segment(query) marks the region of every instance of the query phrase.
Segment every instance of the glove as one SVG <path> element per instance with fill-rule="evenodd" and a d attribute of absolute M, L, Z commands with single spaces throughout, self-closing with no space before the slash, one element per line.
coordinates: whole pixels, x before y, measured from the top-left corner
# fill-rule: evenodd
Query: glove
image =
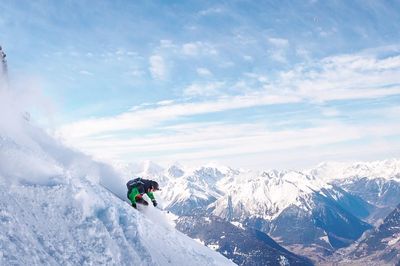
<path fill-rule="evenodd" d="M 132 207 L 136 209 L 137 209 L 136 203 L 132 203 Z"/>
<path fill-rule="evenodd" d="M 156 200 L 152 200 L 153 206 L 156 207 L 157 205 L 157 201 Z"/>
<path fill-rule="evenodd" d="M 140 199 L 136 199 L 136 202 L 143 205 L 148 206 L 148 202 L 142 198 L 138 198 Z"/>

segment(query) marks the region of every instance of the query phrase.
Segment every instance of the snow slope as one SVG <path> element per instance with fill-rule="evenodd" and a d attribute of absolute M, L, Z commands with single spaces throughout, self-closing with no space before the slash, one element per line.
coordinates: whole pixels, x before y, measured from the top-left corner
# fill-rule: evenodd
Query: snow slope
<path fill-rule="evenodd" d="M 134 210 L 127 204 L 119 200 L 96 184 L 84 179 L 70 180 L 68 184 L 58 185 L 17 185 L 7 186 L 3 183 L 0 187 L 1 194 L 0 199 L 1 208 L 0 217 L 1 225 L 0 229 L 1 265 L 17 264 L 22 265 L 26 264 L 75 265 L 79 264 L 106 265 L 179 265 L 182 261 L 190 259 L 193 265 L 229 265 L 229 261 L 178 232 L 164 223 L 161 224 Z"/>
<path fill-rule="evenodd" d="M 205 247 L 172 228 L 162 212 L 152 208 L 142 213 L 135 210 L 108 190 L 113 191 L 121 197 L 125 197 L 125 180 L 108 165 L 92 161 L 89 157 L 64 147 L 55 140 L 22 118 L 11 93 L 0 88 L 0 163 L 0 265 L 177 265 L 182 265 L 182 261 L 190 261 L 191 265 L 229 265 L 234 264 L 221 255 Z"/>

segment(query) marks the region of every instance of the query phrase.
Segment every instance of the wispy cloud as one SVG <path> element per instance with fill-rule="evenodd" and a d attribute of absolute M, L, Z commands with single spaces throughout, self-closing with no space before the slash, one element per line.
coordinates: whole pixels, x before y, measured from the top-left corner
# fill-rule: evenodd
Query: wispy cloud
<path fill-rule="evenodd" d="M 196 83 L 191 85 L 184 90 L 184 95 L 187 96 L 209 96 L 221 94 L 222 93 L 218 90 L 224 87 L 225 83 L 223 82 L 211 82 L 213 83 L 208 83 L 200 84 Z"/>
<path fill-rule="evenodd" d="M 308 67 L 301 65 L 293 70 L 281 73 L 281 78 L 273 82 L 269 81 L 266 89 L 240 96 L 226 96 L 206 102 L 186 103 L 176 104 L 162 110 L 155 109 L 141 110 L 139 114 L 127 113 L 111 118 L 104 118 L 87 122 L 104 124 L 105 131 L 109 126 L 113 131 L 122 128 L 117 125 L 107 126 L 107 122 L 119 124 L 119 120 L 134 119 L 136 123 L 127 123 L 125 124 L 146 125 L 147 118 L 154 121 L 160 121 L 164 119 L 172 119 L 178 116 L 186 116 L 195 114 L 217 112 L 241 108 L 249 108 L 258 106 L 285 103 L 296 103 L 304 101 L 323 102 L 338 100 L 363 99 L 382 97 L 400 94 L 400 69 L 398 56 L 379 59 L 369 56 L 349 56 L 348 55 L 327 58 Z M 194 84 L 185 89 L 185 95 L 217 95 L 216 90 L 223 88 L 226 84 L 221 82 L 214 83 Z M 268 81 L 263 75 L 253 75 L 260 82 Z M 154 114 L 163 114 L 157 119 L 153 119 Z M 83 121 L 78 123 L 79 127 L 87 123 Z M 137 117 L 141 117 L 141 122 L 136 121 Z M 366 62 L 374 62 L 369 64 Z"/>
<path fill-rule="evenodd" d="M 97 139 L 83 140 L 80 146 L 86 150 L 100 154 L 108 153 L 109 158 L 118 158 L 123 154 L 132 156 L 136 153 L 158 161 L 168 160 L 182 160 L 201 162 L 202 161 L 227 157 L 231 158 L 239 157 L 247 164 L 251 164 L 246 155 L 258 154 L 258 160 L 267 156 L 273 157 L 281 152 L 298 153 L 300 149 L 304 149 L 302 155 L 307 154 L 309 149 L 314 150 L 314 163 L 319 161 L 315 157 L 318 152 L 320 157 L 325 153 L 328 146 L 332 151 L 331 156 L 335 152 L 341 155 L 351 153 L 355 146 L 359 148 L 356 141 L 367 138 L 381 138 L 386 135 L 392 136 L 400 134 L 400 126 L 392 122 L 385 131 L 379 130 L 375 126 L 351 125 L 335 122 L 323 122 L 308 128 L 293 130 L 270 130 L 263 122 L 249 124 L 222 124 L 202 123 L 184 124 L 162 128 L 167 134 L 152 135 L 120 139 L 112 137 L 105 137 Z M 355 142 L 355 144 L 348 144 L 348 149 L 337 151 L 332 145 Z"/>
<path fill-rule="evenodd" d="M 268 42 L 272 47 L 272 49 L 269 49 L 269 53 L 271 58 L 276 61 L 284 63 L 287 62 L 287 56 L 286 54 L 289 47 L 289 42 L 287 39 L 279 38 L 268 38 Z"/>
<path fill-rule="evenodd" d="M 185 55 L 194 56 L 198 55 L 200 51 L 198 50 L 200 49 L 198 44 L 194 43 L 187 43 L 183 45 L 182 50 Z"/>
<path fill-rule="evenodd" d="M 166 78 L 167 72 L 167 68 L 164 59 L 161 55 L 152 55 L 149 59 L 150 66 L 149 69 L 151 74 L 154 79 L 159 80 L 163 80 Z"/>
<path fill-rule="evenodd" d="M 382 97 L 392 95 L 396 95 L 400 93 L 400 57 L 396 56 L 380 59 L 373 55 L 344 55 L 326 58 L 310 67 L 301 66 L 292 71 L 282 73 L 282 79 L 280 82 L 280 86 L 293 88 L 295 92 L 300 96 L 315 101 L 322 102 L 336 100 L 362 99 Z"/>
<path fill-rule="evenodd" d="M 274 47 L 282 49 L 286 49 L 289 45 L 289 41 L 287 39 L 279 38 L 268 38 L 268 42 L 274 46 Z"/>
<path fill-rule="evenodd" d="M 256 90 L 245 90 L 245 94 L 235 95 L 222 94 L 230 85 L 224 82 L 194 83 L 184 91 L 184 96 L 209 96 L 208 100 L 191 102 L 186 100 L 163 101 L 113 116 L 85 120 L 63 126 L 58 132 L 62 136 L 67 136 L 70 143 L 95 153 L 106 146 L 115 148 L 109 149 L 110 156 L 120 156 L 135 153 L 145 154 L 158 159 L 167 154 L 169 158 L 197 160 L 204 158 L 234 156 L 259 153 L 269 154 L 281 150 L 296 150 L 304 147 L 334 145 L 371 138 L 383 138 L 400 134 L 400 128 L 394 116 L 386 117 L 386 122 L 378 126 L 367 121 L 354 126 L 340 120 L 348 112 L 338 107 L 322 107 L 327 103 L 339 100 L 343 101 L 380 98 L 400 95 L 400 64 L 398 55 L 382 58 L 375 54 L 367 54 L 344 55 L 329 57 L 306 64 L 301 64 L 289 71 L 281 72 L 277 79 L 266 78 L 263 74 L 248 73 L 240 85 L 245 88 L 251 79 L 261 86 Z M 310 120 L 301 122 L 301 117 L 285 117 L 281 126 L 274 120 L 269 120 L 269 127 L 263 122 L 250 118 L 251 123 L 239 123 L 231 124 L 226 122 L 214 123 L 209 122 L 180 124 L 181 118 L 189 119 L 201 115 L 222 113 L 231 110 L 246 109 L 283 104 L 297 108 L 298 104 L 322 105 L 320 118 L 310 124 Z M 150 132 L 139 137 L 117 137 L 124 132 L 134 132 L 139 130 Z M 301 128 L 296 127 L 300 123 L 304 123 Z M 378 109 L 374 112 L 379 113 Z"/>
<path fill-rule="evenodd" d="M 79 71 L 80 74 L 88 76 L 93 76 L 93 73 L 89 71 L 85 70 L 83 70 Z"/>
<path fill-rule="evenodd" d="M 200 17 L 201 16 L 206 16 L 220 14 L 224 13 L 226 11 L 221 7 L 213 7 L 211 8 L 210 8 L 203 10 L 198 13 Z"/>
<path fill-rule="evenodd" d="M 210 70 L 206 68 L 197 68 L 196 71 L 197 72 L 199 76 L 206 77 L 212 76 L 212 74 Z"/>
<path fill-rule="evenodd" d="M 182 46 L 182 53 L 187 56 L 191 56 L 210 55 L 217 55 L 218 53 L 217 49 L 211 45 L 207 43 L 201 42 L 192 42 L 190 43 L 184 43 Z"/>
<path fill-rule="evenodd" d="M 295 102 L 300 102 L 299 98 L 286 95 L 272 95 L 255 93 L 251 95 L 240 96 L 222 97 L 211 101 L 191 103 L 179 103 L 163 106 L 134 110 L 120 114 L 116 116 L 84 120 L 82 121 L 62 126 L 59 131 L 60 135 L 70 138 L 77 138 L 93 136 L 103 134 L 108 134 L 112 132 L 117 132 L 123 130 L 135 130 L 149 128 L 156 126 L 164 122 L 176 119 L 182 117 L 186 117 L 203 114 L 214 113 L 235 109 L 266 105 Z"/>

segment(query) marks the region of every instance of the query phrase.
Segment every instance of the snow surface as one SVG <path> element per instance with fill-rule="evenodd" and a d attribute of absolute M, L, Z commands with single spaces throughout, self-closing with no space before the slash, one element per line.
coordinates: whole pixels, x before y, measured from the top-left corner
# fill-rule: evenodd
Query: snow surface
<path fill-rule="evenodd" d="M 396 237 L 395 235 L 394 238 L 389 241 L 388 244 L 389 245 L 394 245 L 398 242 L 400 241 L 400 235 Z"/>
<path fill-rule="evenodd" d="M 231 221 L 230 223 L 235 226 L 239 228 L 244 229 L 244 228 L 242 224 L 242 223 L 235 221 Z"/>
<path fill-rule="evenodd" d="M 231 261 L 175 230 L 171 224 L 171 219 L 163 212 L 151 206 L 139 212 L 120 199 L 126 197 L 125 177 L 106 164 L 96 162 L 84 155 L 67 148 L 38 128 L 32 125 L 22 117 L 23 109 L 18 108 L 19 98 L 8 90 L 0 88 L 0 164 L 0 265 L 182 265 L 182 261 L 190 261 L 190 265 L 233 265 Z"/>
<path fill-rule="evenodd" d="M 221 247 L 217 244 L 208 244 L 207 246 L 213 250 L 217 250 Z"/>

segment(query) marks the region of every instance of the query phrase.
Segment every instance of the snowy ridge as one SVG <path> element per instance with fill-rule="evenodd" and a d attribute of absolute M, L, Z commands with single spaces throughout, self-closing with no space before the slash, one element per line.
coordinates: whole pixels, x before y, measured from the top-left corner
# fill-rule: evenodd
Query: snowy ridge
<path fill-rule="evenodd" d="M 195 209 L 203 207 L 208 205 L 223 195 L 223 192 L 219 190 L 216 184 L 224 175 L 218 169 L 209 167 L 202 167 L 198 169 L 185 169 L 179 168 L 175 165 L 168 169 L 169 181 L 166 185 L 161 194 L 164 201 L 164 207 L 175 210 L 182 209 L 182 207 L 188 211 L 178 211 L 179 214 L 189 214 Z M 180 176 L 176 178 L 177 172 Z"/>
<path fill-rule="evenodd" d="M 311 176 L 306 175 L 299 172 L 290 171 L 284 172 L 274 171 L 270 171 L 259 174 L 253 174 L 249 172 L 244 175 L 236 176 L 234 180 L 230 183 L 225 180 L 220 182 L 220 187 L 225 187 L 230 194 L 216 203 L 214 214 L 220 215 L 223 210 L 226 206 L 220 203 L 225 201 L 230 198 L 233 209 L 240 210 L 236 215 L 243 216 L 254 216 L 270 220 L 275 218 L 285 209 L 291 205 L 308 208 L 304 203 L 304 199 L 312 192 L 320 190 L 325 184 L 315 179 Z"/>
<path fill-rule="evenodd" d="M 168 219 L 163 213 L 152 207 L 138 212 L 112 193 L 124 198 L 126 194 L 125 178 L 108 165 L 93 161 L 88 157 L 65 147 L 42 131 L 33 126 L 20 116 L 18 111 L 12 112 L 13 108 L 12 99 L 0 98 L 4 104 L 0 104 L 0 111 L 10 114 L 0 120 L 0 265 L 80 265 L 84 264 L 97 265 L 181 265 L 182 261 L 190 261 L 192 265 L 231 265 L 234 264 L 221 255 L 199 244 L 171 227 Z M 106 190 L 103 185 L 113 192 Z"/>
<path fill-rule="evenodd" d="M 400 183 L 400 159 L 388 159 L 388 160 L 368 162 L 347 163 L 333 162 L 327 162 L 319 164 L 318 166 L 312 169 L 305 171 L 307 173 L 327 181 L 331 181 L 337 179 L 343 179 L 353 177 L 381 178 L 389 180 L 395 180 Z"/>

